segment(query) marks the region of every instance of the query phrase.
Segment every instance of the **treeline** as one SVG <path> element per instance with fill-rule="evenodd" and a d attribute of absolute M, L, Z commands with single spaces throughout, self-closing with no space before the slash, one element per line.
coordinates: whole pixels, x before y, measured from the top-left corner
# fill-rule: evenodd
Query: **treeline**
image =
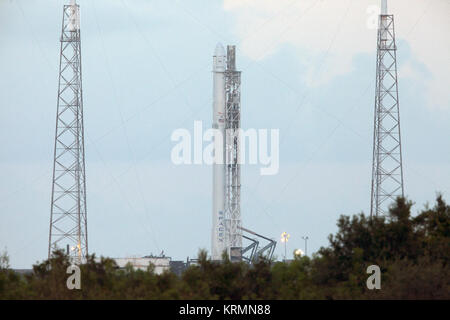
<path fill-rule="evenodd" d="M 131 266 L 119 271 L 113 260 L 106 258 L 97 259 L 93 256 L 89 257 L 87 263 L 81 266 L 81 290 L 68 290 L 66 280 L 70 275 L 66 273 L 69 261 L 63 252 L 55 252 L 52 258 L 34 266 L 32 274 L 20 275 L 8 268 L 8 259 L 6 255 L 0 256 L 0 299 L 7 299 L 450 299 L 450 208 L 439 195 L 433 208 L 425 207 L 416 217 L 411 215 L 412 203 L 401 198 L 391 207 L 388 216 L 368 218 L 362 214 L 351 216 L 340 216 L 337 234 L 329 236 L 329 247 L 320 249 L 313 257 L 298 257 L 290 263 L 261 261 L 251 266 L 244 263 L 232 263 L 226 260 L 220 264 L 211 262 L 203 250 L 199 255 L 199 265 L 188 268 L 180 277 L 169 271 L 157 276 L 151 268 L 147 271 L 134 270 Z M 369 265 L 378 265 L 381 270 L 381 290 L 369 290 L 365 284 L 369 275 L 365 271 Z"/>

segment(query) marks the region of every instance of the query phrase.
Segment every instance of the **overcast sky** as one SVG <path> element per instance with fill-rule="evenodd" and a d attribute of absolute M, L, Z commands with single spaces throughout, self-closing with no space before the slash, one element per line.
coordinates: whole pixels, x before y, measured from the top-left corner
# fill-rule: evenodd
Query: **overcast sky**
<path fill-rule="evenodd" d="M 196 256 L 199 248 L 210 250 L 212 168 L 206 165 L 176 166 L 170 162 L 171 134 L 177 128 L 193 129 L 194 120 L 202 120 L 206 128 L 212 124 L 212 55 L 217 42 L 237 45 L 237 68 L 242 71 L 242 128 L 280 129 L 280 172 L 273 176 L 259 176 L 259 166 L 249 165 L 242 168 L 242 220 L 245 227 L 278 240 L 283 230 L 291 234 L 288 251 L 304 247 L 302 236 L 309 236 L 308 248 L 309 254 L 328 244 L 327 235 L 336 231 L 336 221 L 340 214 L 369 213 L 374 98 L 376 31 L 373 27 L 379 0 L 235 0 L 215 1 L 127 0 L 80 0 L 83 68 L 89 249 L 92 254 L 116 257 L 164 253 L 176 260 Z M 0 0 L 0 249 L 7 248 L 14 268 L 26 268 L 46 258 L 50 215 L 51 180 L 62 7 L 68 1 L 44 0 Z M 398 52 L 400 104 L 406 196 L 415 202 L 414 213 L 433 201 L 439 191 L 450 201 L 450 73 L 449 60 L 450 2 L 446 0 L 391 0 L 388 5 L 395 18 Z M 282 256 L 285 249 L 280 242 L 275 255 Z"/>

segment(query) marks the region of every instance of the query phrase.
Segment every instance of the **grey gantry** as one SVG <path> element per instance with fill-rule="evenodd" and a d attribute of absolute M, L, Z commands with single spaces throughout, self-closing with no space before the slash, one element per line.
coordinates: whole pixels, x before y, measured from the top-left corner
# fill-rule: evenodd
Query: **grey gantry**
<path fill-rule="evenodd" d="M 226 96 L 225 115 L 225 192 L 225 240 L 229 256 L 231 261 L 240 261 L 242 258 L 242 236 L 241 223 L 240 200 L 240 190 L 241 186 L 240 177 L 240 165 L 241 161 L 240 156 L 240 117 L 241 105 L 240 100 L 241 72 L 236 70 L 235 46 L 227 46 L 227 65 L 225 73 L 225 92 Z"/>

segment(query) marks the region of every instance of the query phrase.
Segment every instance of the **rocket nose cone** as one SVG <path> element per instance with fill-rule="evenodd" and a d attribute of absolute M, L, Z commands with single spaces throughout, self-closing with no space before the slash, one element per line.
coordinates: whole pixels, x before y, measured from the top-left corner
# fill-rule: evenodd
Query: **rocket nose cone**
<path fill-rule="evenodd" d="M 220 43 L 219 42 L 216 46 L 214 54 L 214 56 L 225 56 L 225 50 L 222 44 Z"/>

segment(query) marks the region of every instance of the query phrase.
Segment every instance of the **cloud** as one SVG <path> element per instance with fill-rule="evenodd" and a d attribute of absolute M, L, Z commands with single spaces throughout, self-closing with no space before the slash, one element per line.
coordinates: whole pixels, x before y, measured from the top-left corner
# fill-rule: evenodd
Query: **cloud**
<path fill-rule="evenodd" d="M 327 82 L 339 75 L 349 73 L 352 69 L 352 62 L 355 55 L 367 53 L 375 54 L 376 42 L 376 24 L 380 2 L 376 0 L 276 0 L 224 0 L 224 9 L 235 17 L 235 31 L 240 40 L 241 52 L 253 60 L 261 60 L 277 52 L 284 46 L 291 46 L 295 48 L 306 75 L 303 79 L 308 86 L 318 86 Z M 407 59 L 413 59 L 424 65 L 432 76 L 421 80 L 427 93 L 429 106 L 450 107 L 450 98 L 448 94 L 450 79 L 448 56 L 450 49 L 450 41 L 445 41 L 450 25 L 448 14 L 450 10 L 450 2 L 443 0 L 397 0 L 388 3 L 389 11 L 395 15 L 397 42 L 406 41 L 411 51 L 411 56 Z"/>

